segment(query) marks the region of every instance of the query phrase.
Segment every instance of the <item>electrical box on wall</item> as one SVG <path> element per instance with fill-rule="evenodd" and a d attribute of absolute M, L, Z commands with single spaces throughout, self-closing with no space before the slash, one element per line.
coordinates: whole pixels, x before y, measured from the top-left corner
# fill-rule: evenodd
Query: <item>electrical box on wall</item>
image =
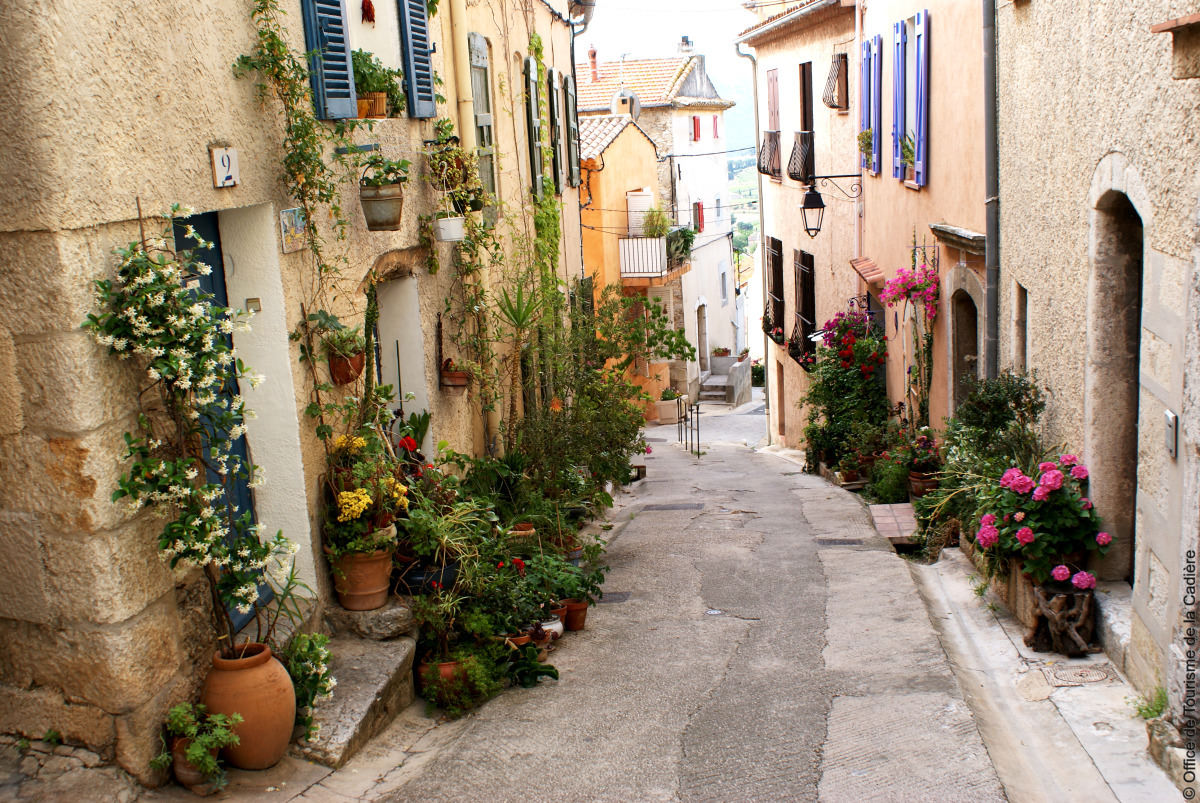
<path fill-rule="evenodd" d="M 1165 444 L 1168 455 L 1173 459 L 1177 457 L 1178 428 L 1178 416 L 1168 409 L 1165 413 Z"/>

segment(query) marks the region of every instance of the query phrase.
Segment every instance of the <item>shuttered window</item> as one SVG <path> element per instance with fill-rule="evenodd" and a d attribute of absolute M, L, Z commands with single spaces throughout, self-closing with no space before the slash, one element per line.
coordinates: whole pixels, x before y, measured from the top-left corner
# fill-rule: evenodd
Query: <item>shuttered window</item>
<path fill-rule="evenodd" d="M 541 121 L 538 102 L 539 90 L 539 65 L 532 56 L 525 58 L 524 65 L 526 118 L 531 180 L 531 191 L 535 197 L 541 197 L 543 186 L 543 166 Z"/>
<path fill-rule="evenodd" d="M 767 85 L 768 129 L 774 131 L 780 131 L 779 114 L 778 69 L 767 70 Z"/>
<path fill-rule="evenodd" d="M 801 342 L 801 350 L 804 355 L 814 353 L 816 346 L 811 337 L 816 332 L 815 317 L 815 284 L 814 255 L 795 249 L 794 254 L 795 304 L 796 325 Z"/>
<path fill-rule="evenodd" d="M 568 183 L 571 187 L 577 187 L 581 184 L 580 163 L 580 141 L 577 111 L 577 100 L 574 77 L 566 74 L 563 79 L 564 115 L 566 121 L 567 135 L 566 139 L 567 151 Z"/>
<path fill-rule="evenodd" d="M 301 6 L 305 32 L 306 47 L 310 54 L 309 68 L 316 115 L 320 119 L 340 119 L 357 117 L 357 108 L 350 54 L 344 0 L 302 0 Z"/>
<path fill-rule="evenodd" d="M 425 0 L 399 0 L 400 34 L 403 56 L 404 85 L 407 97 L 409 118 L 433 118 L 436 114 L 435 88 L 431 55 L 432 51 Z"/>
<path fill-rule="evenodd" d="M 699 141 L 701 137 L 701 132 L 700 119 L 698 115 L 694 115 L 691 120 L 692 124 L 691 140 L 695 142 Z"/>
<path fill-rule="evenodd" d="M 871 170 L 878 175 L 881 168 L 882 138 L 882 77 L 883 43 L 881 35 L 876 35 L 871 41 L 871 125 L 873 132 Z"/>
<path fill-rule="evenodd" d="M 919 186 L 926 186 L 928 181 L 929 89 L 929 18 L 927 10 L 921 10 L 916 16 L 916 115 L 914 153 L 914 181 Z"/>
<path fill-rule="evenodd" d="M 713 133 L 713 138 L 715 139 L 719 138 L 719 128 L 718 121 L 719 119 L 717 115 L 713 115 L 712 119 Z"/>
<path fill-rule="evenodd" d="M 482 186 L 489 194 L 496 195 L 496 187 L 494 133 L 491 98 L 488 42 L 481 34 L 470 33 L 468 37 L 474 120 L 477 140 L 479 172 Z"/>
<path fill-rule="evenodd" d="M 693 203 L 693 227 L 696 232 L 704 232 L 704 207 L 702 202 Z"/>
<path fill-rule="evenodd" d="M 564 162 L 562 132 L 561 95 L 559 90 L 560 84 L 560 74 L 558 70 L 552 68 L 548 71 L 547 86 L 549 113 L 549 133 L 552 150 L 552 168 L 555 192 L 561 195 L 563 184 L 563 174 Z"/>
<path fill-rule="evenodd" d="M 892 132 L 893 146 L 892 163 L 893 177 L 902 179 L 906 176 L 903 161 L 903 142 L 906 135 L 906 104 L 905 91 L 907 80 L 907 63 L 905 55 L 907 36 L 907 26 L 905 21 L 895 22 L 893 28 L 893 92 L 892 115 L 893 119 Z"/>
<path fill-rule="evenodd" d="M 901 180 L 911 179 L 917 186 L 926 186 L 928 175 L 928 104 L 929 58 L 928 39 L 929 29 L 928 12 L 923 10 L 912 17 L 893 24 L 893 176 Z M 906 147 L 911 147 L 912 153 L 905 157 Z"/>

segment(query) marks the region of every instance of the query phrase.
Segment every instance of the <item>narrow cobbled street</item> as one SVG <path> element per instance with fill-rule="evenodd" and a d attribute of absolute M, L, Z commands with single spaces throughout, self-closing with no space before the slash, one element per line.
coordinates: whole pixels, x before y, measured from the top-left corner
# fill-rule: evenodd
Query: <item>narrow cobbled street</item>
<path fill-rule="evenodd" d="M 440 726 L 412 746 L 387 778 L 388 800 L 783 800 L 944 799 L 950 789 L 956 801 L 1003 799 L 1003 793 L 903 560 L 875 533 L 860 499 L 802 471 L 794 462 L 720 441 L 722 430 L 704 434 L 705 454 L 698 460 L 676 444 L 674 427 L 651 427 L 647 478 L 620 500 L 612 514 L 605 599 L 589 615 L 586 631 L 568 635 L 551 657 L 562 677 L 530 690 L 512 689 L 460 722 Z M 731 432 L 762 430 L 760 406 L 721 423 Z"/>

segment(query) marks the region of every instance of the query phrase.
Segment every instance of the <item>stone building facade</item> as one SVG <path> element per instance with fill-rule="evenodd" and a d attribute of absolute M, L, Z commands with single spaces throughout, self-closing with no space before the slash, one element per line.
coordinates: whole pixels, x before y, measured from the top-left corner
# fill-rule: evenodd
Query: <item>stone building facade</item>
<path fill-rule="evenodd" d="M 1 123 L 0 179 L 10 189 L 0 196 L 0 419 L 0 640 L 0 731 L 39 736 L 53 728 L 69 743 L 86 745 L 148 782 L 156 779 L 147 762 L 158 749 L 158 727 L 169 705 L 194 698 L 209 664 L 212 645 L 197 575 L 169 570 L 155 547 L 162 522 L 109 502 L 122 468 L 123 432 L 134 429 L 138 375 L 129 365 L 110 358 L 79 326 L 95 305 L 92 281 L 113 275 L 113 249 L 140 238 L 139 208 L 149 216 L 177 202 L 211 216 L 218 231 L 229 305 L 260 307 L 252 331 L 235 336 L 240 356 L 268 381 L 242 393 L 258 417 L 247 424 L 251 459 L 264 467 L 269 482 L 255 491 L 255 511 L 266 532 L 281 530 L 301 547 L 297 565 L 322 602 L 331 593 L 318 529 L 324 453 L 304 412 L 312 383 L 287 335 L 297 327 L 314 278 L 311 254 L 282 249 L 280 212 L 296 206 L 280 181 L 282 128 L 277 104 L 260 100 L 255 78 L 235 78 L 231 65 L 256 45 L 250 2 L 215 0 L 183 5 L 86 0 L 54 13 L 29 0 L 4 3 L 0 95 L 10 110 Z M 503 228 L 532 231 L 523 66 L 535 34 L 543 42 L 545 66 L 560 80 L 571 75 L 573 41 L 566 0 L 538 3 L 444 3 L 429 23 L 433 62 L 447 100 L 422 114 L 384 119 L 354 135 L 357 143 L 414 162 L 402 230 L 367 232 L 351 175 L 341 186 L 350 232 L 341 244 L 320 220 L 327 243 L 344 250 L 347 266 L 330 293 L 332 310 L 348 321 L 362 314 L 362 280 L 372 269 L 384 280 L 380 287 L 383 380 L 401 382 L 432 415 L 432 442 L 443 439 L 460 451 L 480 453 L 496 428 L 472 394 L 452 395 L 438 389 L 437 317 L 453 282 L 453 270 L 429 273 L 416 219 L 434 210 L 434 190 L 417 179 L 437 116 L 473 126 L 471 87 L 457 82 L 452 56 L 474 33 L 484 37 Z M 349 47 L 372 50 L 386 66 L 401 67 L 413 40 L 404 38 L 397 4 L 376 3 L 376 23 L 363 23 L 357 3 L 340 4 Z M 564 180 L 560 267 L 564 278 L 581 276 L 577 190 Z M 282 0 L 289 47 L 303 55 L 312 0 Z M 241 173 L 236 186 L 215 188 L 212 148 L 236 148 Z M 49 85 L 69 91 L 70 102 L 49 102 Z M 453 245 L 436 244 L 443 267 L 451 264 Z M 561 105 L 563 86 L 557 82 L 549 97 Z"/>
<path fill-rule="evenodd" d="M 1047 419 L 1047 439 L 1077 446 L 1091 470 L 1091 495 L 1117 543 L 1096 567 L 1115 604 L 1124 599 L 1108 652 L 1142 692 L 1166 687 L 1171 713 L 1178 719 L 1187 695 L 1188 651 L 1195 649 L 1195 569 L 1200 521 L 1200 390 L 1198 198 L 1197 129 L 1200 124 L 1200 34 L 1196 19 L 1174 20 L 1182 4 L 1144 1 L 1124 2 L 1004 4 L 997 11 L 1000 178 L 1001 361 L 1016 369 L 1035 371 L 1054 394 Z M 1072 101 L 1046 104 L 1047 93 Z"/>

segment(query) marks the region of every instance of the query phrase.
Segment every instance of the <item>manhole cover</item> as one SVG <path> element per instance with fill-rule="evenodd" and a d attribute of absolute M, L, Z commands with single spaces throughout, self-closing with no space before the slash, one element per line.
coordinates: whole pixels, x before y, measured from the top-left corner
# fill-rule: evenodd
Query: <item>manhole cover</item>
<path fill-rule="evenodd" d="M 1079 665 L 1059 664 L 1041 667 L 1043 673 L 1050 684 L 1056 686 L 1077 686 L 1111 681 L 1116 679 L 1116 672 L 1114 667 L 1108 663 Z"/>
<path fill-rule="evenodd" d="M 815 538 L 817 544 L 825 546 L 862 545 L 862 539 L 842 538 Z"/>
<path fill-rule="evenodd" d="M 625 591 L 610 591 L 604 592 L 603 596 L 599 599 L 599 603 L 622 603 L 628 600 L 631 596 L 631 592 Z"/>
<path fill-rule="evenodd" d="M 675 504 L 654 504 L 646 505 L 642 510 L 649 511 L 671 511 L 694 510 L 699 510 L 703 509 L 703 503 L 679 503 Z"/>

